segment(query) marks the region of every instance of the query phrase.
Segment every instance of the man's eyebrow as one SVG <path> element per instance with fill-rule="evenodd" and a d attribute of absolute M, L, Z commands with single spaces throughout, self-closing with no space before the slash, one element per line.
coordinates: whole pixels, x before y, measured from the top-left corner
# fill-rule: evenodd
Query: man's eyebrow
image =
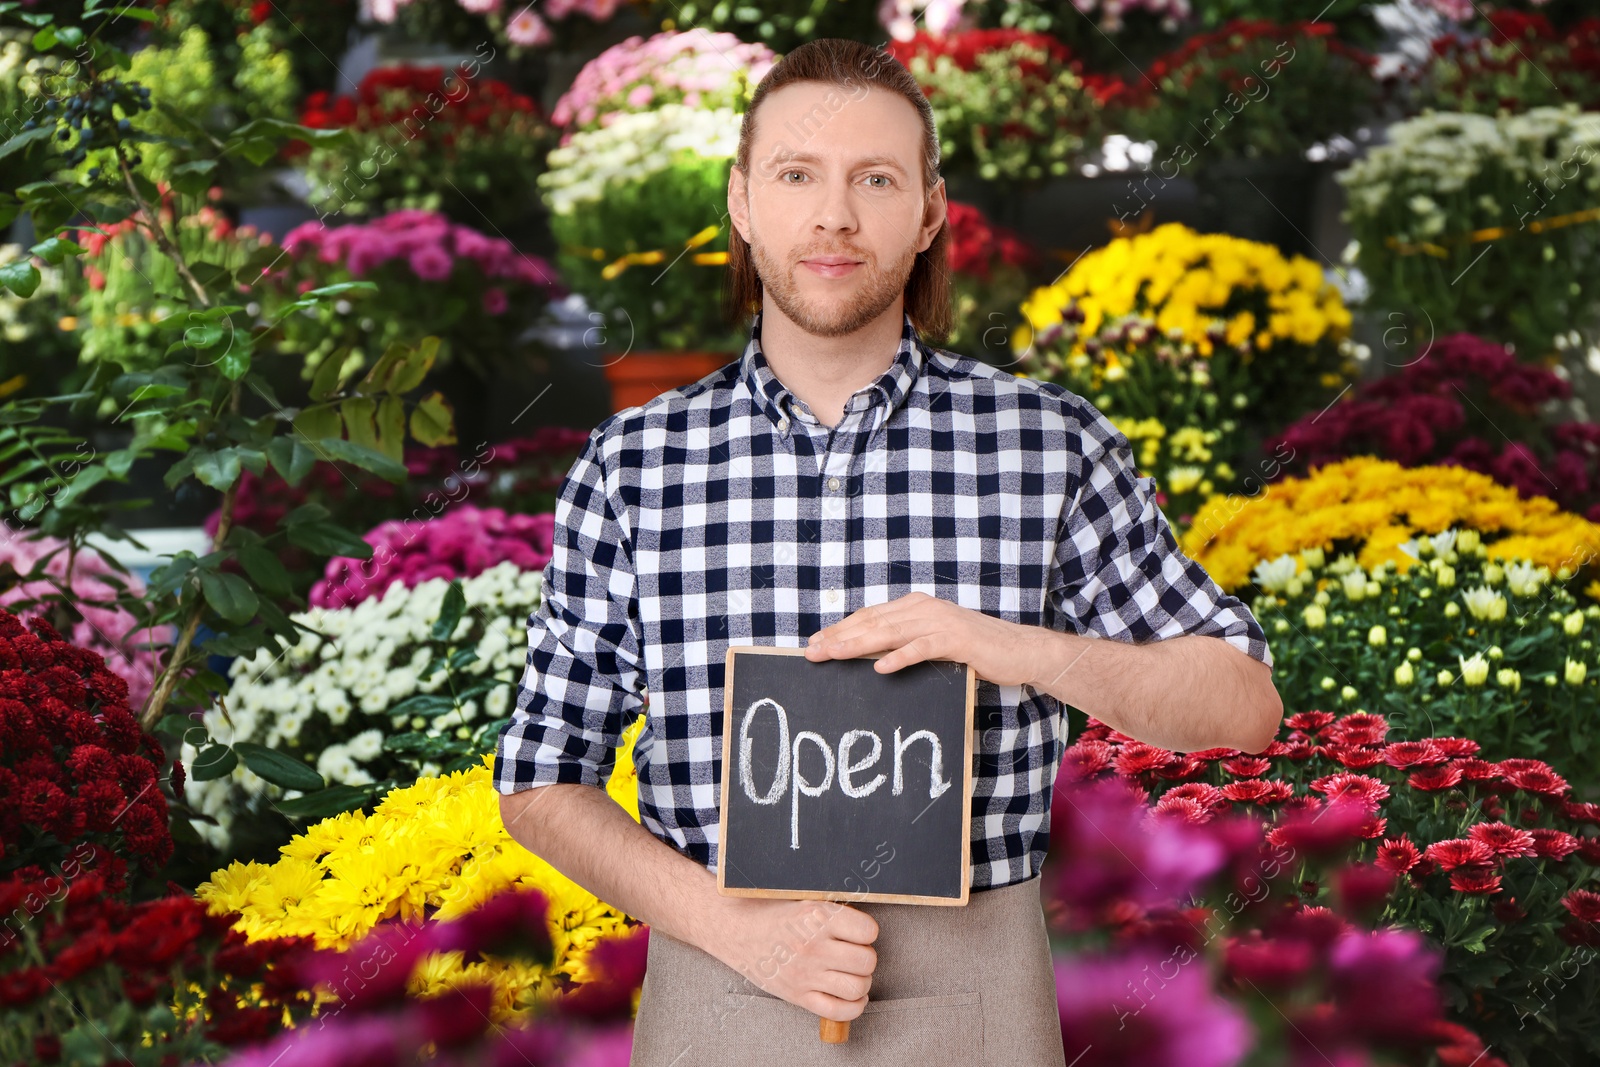
<path fill-rule="evenodd" d="M 903 175 L 908 172 L 893 158 L 885 155 L 872 155 L 860 158 L 856 162 L 855 167 L 876 166 L 886 167 L 896 170 Z M 782 162 L 811 163 L 815 164 L 822 162 L 821 158 L 811 153 L 791 153 L 784 156 Z"/>

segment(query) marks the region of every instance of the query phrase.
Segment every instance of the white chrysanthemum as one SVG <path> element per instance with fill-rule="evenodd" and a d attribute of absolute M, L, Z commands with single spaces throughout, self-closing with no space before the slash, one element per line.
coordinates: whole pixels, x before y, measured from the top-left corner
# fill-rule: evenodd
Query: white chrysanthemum
<path fill-rule="evenodd" d="M 1543 584 L 1549 580 L 1550 572 L 1547 567 L 1537 566 L 1525 561 L 1517 560 L 1505 566 L 1505 576 L 1508 587 L 1513 594 L 1519 596 L 1536 596 Z"/>
<path fill-rule="evenodd" d="M 1256 584 L 1263 589 L 1274 593 L 1284 591 L 1296 574 L 1298 565 L 1294 556 L 1285 554 L 1269 561 L 1264 560 L 1257 564 L 1252 576 Z"/>

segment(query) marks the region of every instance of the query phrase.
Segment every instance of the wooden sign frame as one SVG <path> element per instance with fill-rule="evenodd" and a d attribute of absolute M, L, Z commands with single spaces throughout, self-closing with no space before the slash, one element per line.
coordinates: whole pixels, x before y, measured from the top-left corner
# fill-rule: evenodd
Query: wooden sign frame
<path fill-rule="evenodd" d="M 965 726 L 962 745 L 962 790 L 965 832 L 961 840 L 963 878 L 959 898 L 898 893 L 849 892 L 825 890 L 779 890 L 727 886 L 725 876 L 727 865 L 722 861 L 728 833 L 728 772 L 732 765 L 732 739 L 735 731 L 729 728 L 733 720 L 733 684 L 735 653 L 766 655 L 806 656 L 806 649 L 763 646 L 728 647 L 725 662 L 724 707 L 722 759 L 722 791 L 719 806 L 719 834 L 718 893 L 728 896 L 787 899 L 810 899 L 917 904 L 940 906 L 964 906 L 969 902 L 971 878 L 971 813 L 973 746 L 972 741 L 975 719 L 976 672 L 970 665 L 948 660 L 924 661 L 950 664 L 965 671 Z M 875 660 L 883 657 L 879 655 L 850 657 L 854 660 Z"/>

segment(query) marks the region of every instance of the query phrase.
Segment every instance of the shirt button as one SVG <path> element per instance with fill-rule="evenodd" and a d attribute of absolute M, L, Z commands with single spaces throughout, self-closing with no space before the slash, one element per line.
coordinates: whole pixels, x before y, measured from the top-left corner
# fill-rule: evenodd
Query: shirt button
<path fill-rule="evenodd" d="M 827 486 L 830 491 L 837 491 L 840 487 L 840 480 L 836 477 L 830 477 L 827 482 Z"/>
<path fill-rule="evenodd" d="M 780 418 L 778 425 L 780 432 L 787 433 L 789 426 L 789 418 L 786 416 Z"/>
<path fill-rule="evenodd" d="M 830 603 L 837 603 L 841 598 L 841 591 L 834 589 L 836 590 L 828 590 L 825 595 L 826 600 Z"/>

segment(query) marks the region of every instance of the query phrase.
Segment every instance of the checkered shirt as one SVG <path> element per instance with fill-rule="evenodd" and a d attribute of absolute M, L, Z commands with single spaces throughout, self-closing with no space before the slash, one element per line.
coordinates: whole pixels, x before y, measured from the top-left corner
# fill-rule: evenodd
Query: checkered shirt
<path fill-rule="evenodd" d="M 1216 636 L 1271 666 L 1265 634 L 1247 608 L 1182 552 L 1155 501 L 1155 479 L 1137 474 L 1127 439 L 1091 404 L 1062 386 L 1022 377 L 924 344 L 907 316 L 892 366 L 849 398 L 840 423 L 829 429 L 775 377 L 760 346 L 761 316 L 756 314 L 743 356 L 700 380 L 611 415 L 594 430 L 566 478 L 555 511 L 553 557 L 544 571 L 542 601 L 528 619 L 529 652 L 510 721 L 501 732 L 493 770 L 502 794 L 560 781 L 602 786 L 613 770 L 619 737 L 648 701 L 648 719 L 634 746 L 640 821 L 651 833 L 715 872 L 717 865 L 726 648 L 733 644 L 801 648 L 810 634 L 860 609 L 921 591 L 1017 624 L 1133 642 L 1196 634 Z M 1050 799 L 1065 741 L 1063 704 L 1034 688 L 978 680 L 970 828 L 973 891 L 1019 883 L 1038 873 L 1048 845 Z"/>

